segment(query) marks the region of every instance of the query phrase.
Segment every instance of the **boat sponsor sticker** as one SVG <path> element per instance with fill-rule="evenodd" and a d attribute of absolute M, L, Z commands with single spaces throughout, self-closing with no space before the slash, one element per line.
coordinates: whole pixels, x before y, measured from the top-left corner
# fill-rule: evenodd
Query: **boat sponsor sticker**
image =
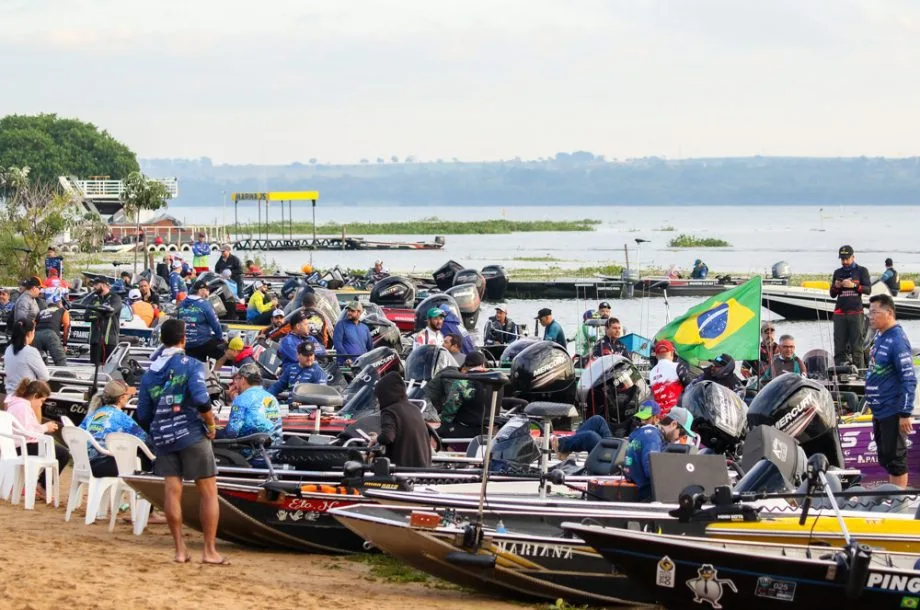
<path fill-rule="evenodd" d="M 656 577 L 656 585 L 662 587 L 675 588 L 675 563 L 667 556 L 663 556 L 657 564 Z"/>
<path fill-rule="evenodd" d="M 915 594 L 920 592 L 920 577 L 896 574 L 884 573 L 870 572 L 867 581 L 866 586 L 872 588 L 877 588 L 892 591 L 897 591 Z"/>
<path fill-rule="evenodd" d="M 792 581 L 777 580 L 767 576 L 759 576 L 757 582 L 754 594 L 757 597 L 793 602 L 796 589 L 796 582 Z"/>
<path fill-rule="evenodd" d="M 707 603 L 715 610 L 719 610 L 724 607 L 719 603 L 727 589 L 736 594 L 738 589 L 731 579 L 719 579 L 717 569 L 711 564 L 703 564 L 697 569 L 698 577 L 686 581 L 686 585 L 694 595 L 693 601 L 698 604 Z"/>

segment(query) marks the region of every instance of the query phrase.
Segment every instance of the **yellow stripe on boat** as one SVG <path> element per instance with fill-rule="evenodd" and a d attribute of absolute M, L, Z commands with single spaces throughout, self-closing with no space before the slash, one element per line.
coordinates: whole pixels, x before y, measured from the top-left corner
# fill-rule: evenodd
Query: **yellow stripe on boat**
<path fill-rule="evenodd" d="M 829 281 L 823 280 L 806 280 L 801 283 L 801 286 L 805 288 L 811 288 L 816 289 L 829 290 L 830 286 Z"/>

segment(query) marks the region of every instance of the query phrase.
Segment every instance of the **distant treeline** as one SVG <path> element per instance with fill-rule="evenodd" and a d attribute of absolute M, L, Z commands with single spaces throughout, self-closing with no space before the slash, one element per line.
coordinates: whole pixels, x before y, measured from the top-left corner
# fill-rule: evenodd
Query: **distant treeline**
<path fill-rule="evenodd" d="M 781 205 L 906 204 L 920 204 L 920 159 L 759 157 L 668 160 L 655 157 L 612 162 L 585 151 L 533 161 L 515 160 L 483 163 L 451 162 L 420 163 L 410 159 L 399 162 L 381 158 L 350 166 L 312 163 L 282 166 L 214 165 L 206 158 L 194 160 L 149 159 L 140 163 L 149 176 L 177 176 L 180 180 L 180 205 L 218 205 L 233 191 L 256 191 L 319 190 L 322 201 L 353 204 L 450 205 L 663 205 L 686 204 L 732 205 L 776 204 Z"/>

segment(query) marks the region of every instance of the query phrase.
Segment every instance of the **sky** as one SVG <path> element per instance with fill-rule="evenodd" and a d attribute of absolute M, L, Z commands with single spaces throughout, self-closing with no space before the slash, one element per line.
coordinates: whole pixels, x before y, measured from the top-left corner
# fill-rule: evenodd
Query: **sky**
<path fill-rule="evenodd" d="M 210 158 L 216 163 L 283 164 L 311 159 L 340 163 L 394 156 L 467 161 L 546 157 L 561 151 L 585 150 L 611 158 L 776 155 L 827 156 L 914 156 L 920 154 L 920 3 L 915 0 L 438 0 L 327 0 L 0 0 L 0 115 L 50 112 L 93 122 L 130 146 L 142 158 Z"/>

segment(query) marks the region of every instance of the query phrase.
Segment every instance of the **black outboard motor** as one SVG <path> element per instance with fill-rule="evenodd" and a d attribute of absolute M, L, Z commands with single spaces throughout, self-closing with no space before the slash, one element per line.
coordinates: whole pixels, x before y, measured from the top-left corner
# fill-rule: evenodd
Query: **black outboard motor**
<path fill-rule="evenodd" d="M 343 392 L 343 407 L 336 415 L 348 419 L 356 419 L 379 410 L 379 405 L 374 394 L 374 387 L 381 377 L 392 370 L 404 374 L 403 363 L 395 349 L 387 347 L 379 347 L 364 354 L 353 362 L 353 370 L 357 372 Z"/>
<path fill-rule="evenodd" d="M 381 314 L 373 313 L 364 316 L 361 321 L 369 328 L 373 342 L 374 348 L 385 347 L 396 349 L 401 348 L 401 335 L 396 324 Z"/>
<path fill-rule="evenodd" d="M 203 280 L 207 285 L 210 292 L 208 300 L 214 308 L 217 316 L 222 319 L 228 318 L 233 319 L 237 319 L 237 313 L 236 309 L 237 299 L 221 276 L 212 272 L 204 272 L 198 278 L 199 281 Z"/>
<path fill-rule="evenodd" d="M 498 431 L 493 441 L 492 452 L 490 462 L 490 473 L 511 475 L 522 474 L 533 474 L 531 465 L 539 458 L 540 450 L 530 432 L 530 419 L 524 415 L 512 416 Z M 485 435 L 481 435 L 474 438 L 470 443 L 467 449 L 467 457 L 478 457 L 481 451 L 483 454 L 486 443 Z"/>
<path fill-rule="evenodd" d="M 515 397 L 522 398 L 529 402 L 538 401 L 547 401 L 574 404 L 576 392 L 576 381 L 573 362 L 565 349 L 553 341 L 537 341 L 523 350 L 513 358 L 509 377 L 511 389 Z"/>
<path fill-rule="evenodd" d="M 447 290 L 445 294 L 451 295 L 456 302 L 460 310 L 461 316 L 464 326 L 468 331 L 472 331 L 476 330 L 480 311 L 481 298 L 477 288 L 474 284 L 466 283 L 468 284 L 457 285 Z"/>
<path fill-rule="evenodd" d="M 536 337 L 523 337 L 514 341 L 507 346 L 502 353 L 500 361 L 500 366 L 504 368 L 510 367 L 514 357 L 529 346 L 542 340 Z"/>
<path fill-rule="evenodd" d="M 388 372 L 395 371 L 401 374 L 404 373 L 403 363 L 395 349 L 388 347 L 376 347 L 376 348 L 362 355 L 353 361 L 352 368 L 357 371 L 362 371 L 364 368 L 369 366 L 378 371 L 381 377 Z"/>
<path fill-rule="evenodd" d="M 482 268 L 482 274 L 486 282 L 486 288 L 485 299 L 491 301 L 499 301 L 503 300 L 509 281 L 505 269 L 502 265 L 489 265 Z"/>
<path fill-rule="evenodd" d="M 827 350 L 819 349 L 814 349 L 807 352 L 803 358 L 803 363 L 807 371 L 807 375 L 809 379 L 829 380 L 829 372 L 833 362 L 831 355 Z"/>
<path fill-rule="evenodd" d="M 804 477 L 807 463 L 807 457 L 794 438 L 771 426 L 757 426 L 747 432 L 741 464 L 745 475 L 735 488 L 735 492 L 757 491 L 778 492 L 793 491 L 800 485 Z M 775 467 L 770 469 L 767 464 Z"/>
<path fill-rule="evenodd" d="M 450 352 L 445 348 L 433 345 L 421 345 L 414 348 L 410 353 L 405 362 L 405 379 L 420 382 L 430 381 L 433 377 L 446 368 L 456 368 L 456 362 Z"/>
<path fill-rule="evenodd" d="M 472 269 L 462 269 L 455 274 L 453 282 L 454 287 L 469 283 L 474 284 L 478 292 L 481 300 L 485 296 L 486 282 L 485 278 L 478 270 Z"/>
<path fill-rule="evenodd" d="M 462 320 L 462 315 L 458 304 L 454 297 L 446 293 L 436 293 L 424 299 L 415 309 L 415 331 L 423 330 L 427 325 L 427 313 L 432 308 L 440 308 L 440 306 L 446 304 L 451 311 L 455 314 L 458 320 Z"/>
<path fill-rule="evenodd" d="M 434 280 L 439 290 L 444 291 L 454 285 L 454 275 L 464 267 L 455 261 L 449 260 L 441 267 L 434 272 L 433 275 Z"/>
<path fill-rule="evenodd" d="M 402 308 L 410 308 L 414 305 L 416 290 L 415 285 L 410 279 L 400 276 L 389 276 L 375 283 L 371 291 L 370 297 L 370 301 L 383 307 Z"/>
<path fill-rule="evenodd" d="M 748 407 L 740 397 L 729 389 L 712 381 L 704 380 L 692 384 L 686 388 L 681 398 L 680 406 L 688 409 L 693 416 L 692 431 L 699 435 L 703 445 L 716 453 L 735 455 L 740 444 L 744 438 L 747 427 L 746 417 L 748 413 Z"/>
<path fill-rule="evenodd" d="M 762 425 L 773 426 L 796 439 L 808 456 L 822 452 L 833 466 L 842 467 L 844 462 L 837 429 L 837 413 L 830 391 L 818 382 L 793 374 L 784 374 L 777 377 L 764 386 L 751 403 L 747 416 L 748 423 L 751 427 Z"/>
<path fill-rule="evenodd" d="M 593 360 L 587 368 L 583 370 L 577 385 L 576 402 L 582 409 L 585 420 L 594 415 L 602 415 L 609 423 L 614 437 L 627 437 L 631 429 L 632 419 L 640 404 L 649 397 L 650 393 L 647 383 L 631 360 L 620 355 L 609 355 Z"/>

